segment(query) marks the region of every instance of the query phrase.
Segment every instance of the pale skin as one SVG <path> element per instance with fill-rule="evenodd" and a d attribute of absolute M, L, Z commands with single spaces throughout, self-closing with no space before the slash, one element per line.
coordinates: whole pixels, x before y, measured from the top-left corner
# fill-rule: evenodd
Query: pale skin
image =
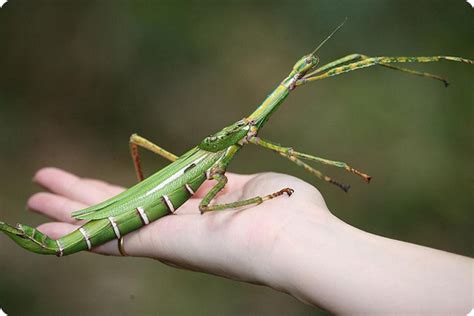
<path fill-rule="evenodd" d="M 291 197 L 282 196 L 253 207 L 237 210 L 214 211 L 201 215 L 198 208 L 200 200 L 213 184 L 210 180 L 173 215 L 167 216 L 125 236 L 124 247 L 129 256 L 153 258 L 177 267 L 218 275 L 237 280 L 264 285 L 289 294 L 304 302 L 323 308 L 335 314 L 419 314 L 434 315 L 457 314 L 466 315 L 473 306 L 473 262 L 471 258 L 370 234 L 351 226 L 332 215 L 319 191 L 311 185 L 291 176 L 272 173 L 241 175 L 227 173 L 229 183 L 217 199 L 218 203 L 239 200 L 276 191 L 284 185 L 296 190 Z M 53 238 L 58 238 L 78 228 L 79 222 L 70 217 L 71 212 L 102 201 L 125 189 L 98 180 L 86 179 L 56 168 L 43 168 L 36 173 L 33 180 L 51 192 L 35 193 L 28 201 L 29 208 L 56 221 L 40 225 L 38 229 Z M 117 240 L 95 248 L 94 252 L 109 255 L 119 255 Z"/>

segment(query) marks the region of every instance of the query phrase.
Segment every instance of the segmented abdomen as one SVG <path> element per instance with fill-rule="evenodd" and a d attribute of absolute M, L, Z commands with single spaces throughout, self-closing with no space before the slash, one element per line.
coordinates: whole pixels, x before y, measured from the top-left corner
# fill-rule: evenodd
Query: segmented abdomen
<path fill-rule="evenodd" d="M 161 198 L 156 198 L 147 204 L 136 208 L 128 212 L 115 216 L 97 220 L 92 220 L 83 225 L 81 228 L 57 240 L 58 249 L 56 255 L 61 256 L 72 254 L 84 250 L 88 250 L 114 239 L 117 239 L 150 223 L 162 217 L 173 213 L 185 202 L 192 196 L 206 179 L 205 172 L 201 173 L 186 181 L 179 187 L 171 192 L 161 195 Z"/>

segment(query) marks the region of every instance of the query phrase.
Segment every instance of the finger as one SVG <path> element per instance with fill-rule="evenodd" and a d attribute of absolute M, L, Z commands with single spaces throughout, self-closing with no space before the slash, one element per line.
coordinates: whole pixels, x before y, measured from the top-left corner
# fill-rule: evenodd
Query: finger
<path fill-rule="evenodd" d="M 120 186 L 113 185 L 101 180 L 88 178 L 81 178 L 82 182 L 87 186 L 87 185 L 92 186 L 104 192 L 109 194 L 109 196 L 113 196 L 118 194 L 124 191 L 126 189 Z"/>
<path fill-rule="evenodd" d="M 86 205 L 72 200 L 68 198 L 62 196 L 47 192 L 41 192 L 33 195 L 27 202 L 27 208 L 35 212 L 40 213 L 54 220 L 74 224 L 79 222 L 70 216 L 72 212 L 87 207 Z"/>
<path fill-rule="evenodd" d="M 41 232 L 45 234 L 49 237 L 53 239 L 58 239 L 70 233 L 79 228 L 79 226 L 68 223 L 58 222 L 52 222 L 48 223 L 42 224 L 36 228 Z"/>
<path fill-rule="evenodd" d="M 60 169 L 50 167 L 39 170 L 32 180 L 51 191 L 65 197 L 87 205 L 91 205 L 99 203 L 108 198 L 123 191 L 121 188 L 104 183 L 97 180 L 83 179 L 75 175 Z"/>

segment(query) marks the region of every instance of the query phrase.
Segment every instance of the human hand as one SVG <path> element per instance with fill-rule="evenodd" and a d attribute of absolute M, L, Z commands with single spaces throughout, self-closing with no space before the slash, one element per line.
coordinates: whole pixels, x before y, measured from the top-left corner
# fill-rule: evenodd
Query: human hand
<path fill-rule="evenodd" d="M 263 196 L 289 186 L 296 191 L 291 197 L 283 196 L 246 209 L 208 212 L 201 216 L 198 206 L 201 199 L 214 183 L 208 180 L 189 201 L 180 207 L 175 215 L 166 216 L 124 237 L 124 247 L 128 255 L 154 258 L 174 266 L 205 272 L 254 283 L 266 284 L 281 289 L 286 281 L 283 274 L 275 278 L 274 270 L 285 258 L 282 240 L 291 235 L 300 234 L 305 227 L 310 228 L 315 234 L 314 225 L 322 225 L 333 218 L 329 212 L 321 195 L 314 187 L 294 177 L 272 173 L 264 173 L 255 175 L 244 175 L 228 174 L 229 181 L 226 187 L 218 196 L 215 203 L 222 203 L 245 199 L 259 195 Z M 52 238 L 59 238 L 78 228 L 81 223 L 70 216 L 71 212 L 100 202 L 120 192 L 124 189 L 98 180 L 80 178 L 67 172 L 53 168 L 44 168 L 37 172 L 33 180 L 51 192 L 36 193 L 28 201 L 28 208 L 47 216 L 56 221 L 42 225 L 37 228 Z M 94 252 L 109 255 L 119 255 L 117 241 L 112 241 L 94 249 Z"/>

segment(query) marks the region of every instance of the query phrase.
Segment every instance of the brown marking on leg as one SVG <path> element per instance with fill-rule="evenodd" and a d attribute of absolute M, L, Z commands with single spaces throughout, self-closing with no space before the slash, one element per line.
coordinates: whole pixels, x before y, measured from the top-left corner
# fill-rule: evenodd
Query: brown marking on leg
<path fill-rule="evenodd" d="M 141 166 L 140 158 L 138 150 L 138 146 L 134 143 L 130 142 L 130 148 L 131 154 L 133 161 L 136 173 L 137 178 L 140 183 L 144 178 Z"/>
<path fill-rule="evenodd" d="M 350 172 L 360 176 L 368 183 L 370 183 L 370 181 L 372 178 L 372 177 L 356 169 L 349 166 L 345 166 L 347 167 L 345 169 Z"/>
<path fill-rule="evenodd" d="M 282 195 L 286 193 L 289 197 L 290 196 L 294 193 L 294 190 L 290 188 L 285 188 L 281 190 L 267 195 L 262 198 L 262 202 L 265 201 L 275 198 Z"/>

